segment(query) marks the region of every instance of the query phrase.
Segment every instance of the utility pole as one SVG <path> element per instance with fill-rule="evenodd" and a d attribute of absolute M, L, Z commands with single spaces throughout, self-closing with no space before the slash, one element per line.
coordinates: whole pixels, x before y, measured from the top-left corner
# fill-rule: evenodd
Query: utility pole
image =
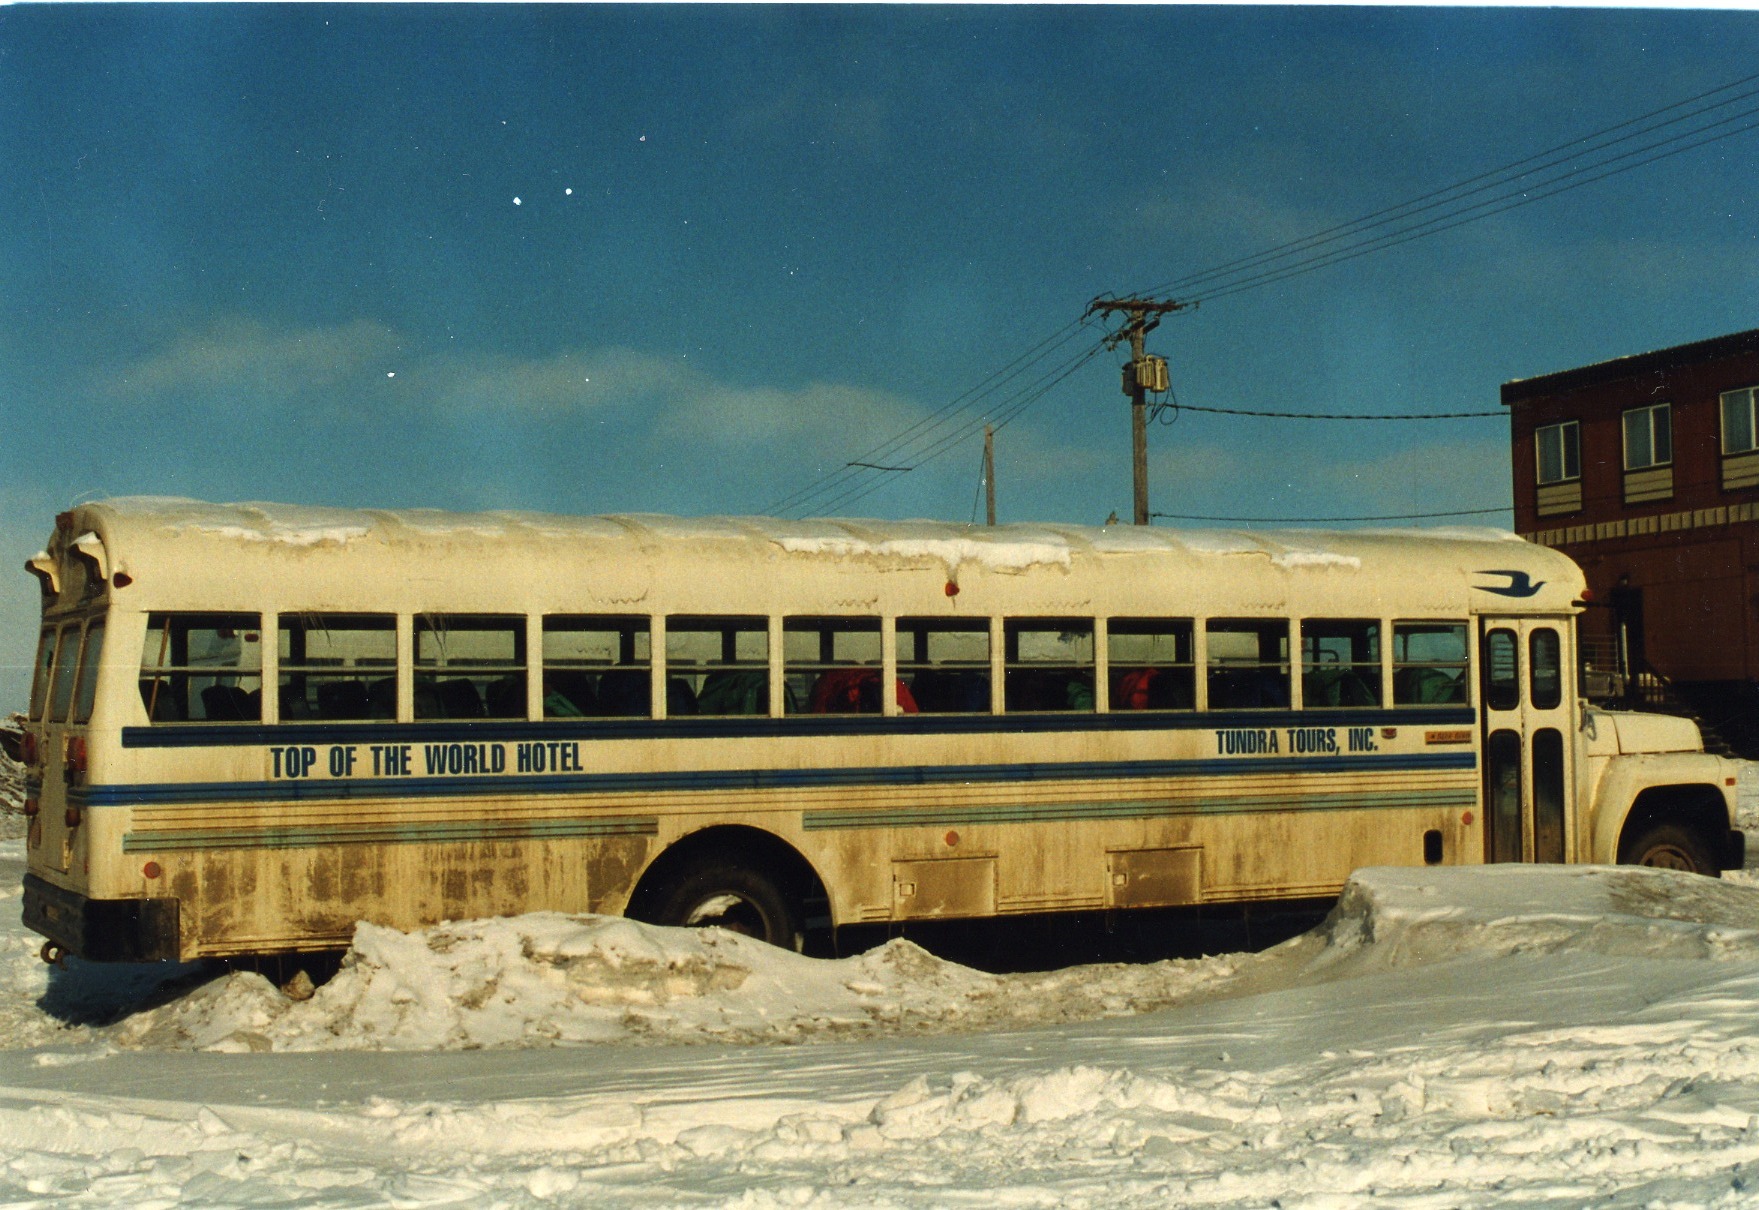
<path fill-rule="evenodd" d="M 1132 452 L 1134 525 L 1149 524 L 1147 477 L 1147 433 L 1146 394 L 1149 389 L 1167 390 L 1167 364 L 1164 358 L 1148 356 L 1145 352 L 1145 335 L 1158 326 L 1164 314 L 1184 309 L 1192 304 L 1141 299 L 1101 298 L 1091 302 L 1086 314 L 1124 314 L 1127 318 L 1125 324 L 1106 339 L 1107 348 L 1115 348 L 1126 338 L 1130 341 L 1132 360 L 1124 370 L 1123 391 L 1132 398 Z"/>
<path fill-rule="evenodd" d="M 984 431 L 983 475 L 985 487 L 986 507 L 986 525 L 993 528 L 996 524 L 996 515 L 994 451 L 994 427 L 986 424 Z"/>

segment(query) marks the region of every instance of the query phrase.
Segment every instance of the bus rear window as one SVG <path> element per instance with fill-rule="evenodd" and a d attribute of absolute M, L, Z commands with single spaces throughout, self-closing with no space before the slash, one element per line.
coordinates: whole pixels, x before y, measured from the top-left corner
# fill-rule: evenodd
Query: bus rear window
<path fill-rule="evenodd" d="M 75 699 L 74 722 L 83 724 L 89 721 L 94 707 L 105 629 L 104 621 L 95 621 L 87 627 L 83 643 Z"/>
<path fill-rule="evenodd" d="M 29 705 L 29 718 L 34 721 L 42 720 L 47 699 L 56 644 L 56 631 L 52 628 L 46 628 L 40 634 Z"/>
<path fill-rule="evenodd" d="M 151 722 L 253 722 L 261 719 L 261 651 L 260 616 L 251 614 L 190 613 L 154 613 L 149 615 L 139 682 L 142 701 Z"/>
<path fill-rule="evenodd" d="M 78 625 L 67 625 L 60 630 L 55 657 L 48 717 L 49 721 L 65 721 L 71 704 L 76 674 L 80 629 Z"/>
<path fill-rule="evenodd" d="M 279 618 L 279 704 L 281 721 L 394 719 L 396 715 L 396 620 L 393 615 L 285 614 Z"/>

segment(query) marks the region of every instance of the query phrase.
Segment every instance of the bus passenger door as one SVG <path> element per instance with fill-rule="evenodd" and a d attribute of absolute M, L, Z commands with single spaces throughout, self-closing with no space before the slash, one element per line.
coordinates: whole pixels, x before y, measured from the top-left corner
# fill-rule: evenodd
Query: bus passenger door
<path fill-rule="evenodd" d="M 1573 666 L 1569 646 L 1574 631 L 1564 618 L 1485 618 L 1480 629 L 1480 696 L 1483 724 L 1483 763 L 1486 862 L 1564 862 L 1569 851 L 1568 800 L 1573 781 L 1571 736 L 1574 687 L 1564 671 Z"/>

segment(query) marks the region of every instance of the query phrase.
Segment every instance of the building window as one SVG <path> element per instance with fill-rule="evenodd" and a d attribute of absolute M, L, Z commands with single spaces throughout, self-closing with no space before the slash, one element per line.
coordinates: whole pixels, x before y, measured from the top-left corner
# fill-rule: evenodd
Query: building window
<path fill-rule="evenodd" d="M 1759 426 L 1755 422 L 1755 404 L 1759 397 L 1759 387 L 1750 387 L 1723 393 L 1721 397 L 1722 432 L 1722 454 L 1736 454 L 1749 452 L 1759 449 Z"/>
<path fill-rule="evenodd" d="M 1542 485 L 1580 479 L 1579 424 L 1575 420 L 1542 427 L 1536 430 L 1536 445 L 1538 461 L 1538 483 Z"/>
<path fill-rule="evenodd" d="M 1637 470 L 1670 464 L 1672 459 L 1671 442 L 1671 404 L 1663 403 L 1629 410 L 1624 413 L 1625 470 Z"/>

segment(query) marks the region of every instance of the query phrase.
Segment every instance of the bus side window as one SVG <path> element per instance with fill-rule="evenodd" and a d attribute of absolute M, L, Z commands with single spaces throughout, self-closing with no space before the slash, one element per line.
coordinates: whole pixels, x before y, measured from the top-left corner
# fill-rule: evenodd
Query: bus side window
<path fill-rule="evenodd" d="M 1208 650 L 1207 684 L 1209 709 L 1266 709 L 1287 708 L 1290 704 L 1289 626 L 1285 620 L 1217 619 L 1206 623 Z"/>
<path fill-rule="evenodd" d="M 881 656 L 881 627 L 879 618 L 785 618 L 783 625 L 783 655 L 787 713 L 841 714 L 880 713 L 882 708 Z M 898 693 L 899 708 L 906 713 L 917 712 L 908 689 L 900 685 Z"/>
<path fill-rule="evenodd" d="M 139 684 L 142 701 L 151 722 L 253 722 L 261 720 L 261 618 L 254 614 L 186 613 L 150 613 L 142 653 Z"/>
<path fill-rule="evenodd" d="M 1400 706 L 1467 704 L 1469 699 L 1467 628 L 1464 623 L 1422 622 L 1395 622 L 1393 628 L 1393 705 Z"/>
<path fill-rule="evenodd" d="M 43 719 L 56 649 L 57 633 L 54 628 L 45 628 L 40 633 L 34 674 L 29 702 L 29 718 L 34 721 Z"/>
<path fill-rule="evenodd" d="M 1303 703 L 1305 708 L 1354 707 L 1378 707 L 1381 703 L 1380 626 L 1369 620 L 1304 619 L 1301 626 Z"/>
<path fill-rule="evenodd" d="M 543 713 L 545 718 L 650 717 L 652 713 L 651 678 L 651 630 L 648 618 L 636 616 L 553 615 L 543 618 Z"/>
<path fill-rule="evenodd" d="M 1005 621 L 1004 706 L 1010 712 L 1094 711 L 1094 626 L 1090 619 L 1012 619 Z"/>
<path fill-rule="evenodd" d="M 282 614 L 278 623 L 280 717 L 283 722 L 389 719 L 396 718 L 396 618 L 392 615 Z"/>
<path fill-rule="evenodd" d="M 1108 621 L 1107 644 L 1111 690 L 1109 707 L 1115 711 L 1144 710 L 1190 710 L 1195 704 L 1195 669 L 1193 659 L 1193 621 L 1189 619 L 1112 619 Z"/>
<path fill-rule="evenodd" d="M 728 716 L 739 715 L 765 715 L 769 714 L 768 669 L 769 654 L 768 619 L 761 617 L 669 617 L 666 634 L 667 714 L 673 716 L 696 714 Z"/>
<path fill-rule="evenodd" d="M 414 718 L 421 719 L 495 718 L 520 719 L 527 717 L 525 618 L 517 615 L 448 615 L 426 614 L 416 617 L 414 631 Z"/>
<path fill-rule="evenodd" d="M 991 707 L 990 684 L 990 631 L 987 619 L 900 619 L 896 621 L 895 648 L 901 712 L 912 712 L 904 705 L 906 690 L 917 713 L 989 713 Z"/>

